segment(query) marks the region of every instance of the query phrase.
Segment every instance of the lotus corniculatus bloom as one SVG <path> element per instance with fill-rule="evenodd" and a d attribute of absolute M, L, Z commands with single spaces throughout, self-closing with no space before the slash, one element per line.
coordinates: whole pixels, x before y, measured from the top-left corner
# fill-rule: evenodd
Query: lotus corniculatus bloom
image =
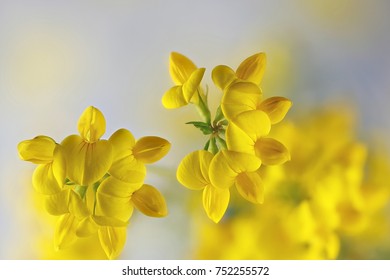
<path fill-rule="evenodd" d="M 228 207 L 231 193 L 230 188 L 234 186 L 242 197 L 251 203 L 260 204 L 264 202 L 264 185 L 258 170 L 263 165 L 280 165 L 290 160 L 290 154 L 284 144 L 273 138 L 268 136 L 273 125 L 281 122 L 293 103 L 289 99 L 282 97 L 272 97 L 264 99 L 260 85 L 265 71 L 266 57 L 264 53 L 257 53 L 247 58 L 237 67 L 236 71 L 225 65 L 218 65 L 212 70 L 211 77 L 216 87 L 222 92 L 221 100 L 212 120 L 208 101 L 208 91 L 201 84 L 206 68 L 197 68 L 190 59 L 180 53 L 171 53 L 169 69 L 172 79 L 176 85 L 165 93 L 162 99 L 163 106 L 168 109 L 178 108 L 187 105 L 194 104 L 203 120 L 186 123 L 193 125 L 208 137 L 203 150 L 196 150 L 185 157 L 180 163 L 177 170 L 177 178 L 180 183 L 191 190 L 203 190 L 203 207 L 208 217 L 216 223 L 220 221 Z"/>
<path fill-rule="evenodd" d="M 145 215 L 156 217 L 163 217 L 167 215 L 167 207 L 164 197 L 158 189 L 144 182 L 146 174 L 146 165 L 151 164 L 159 160 L 167 154 L 170 148 L 170 143 L 165 139 L 155 136 L 147 136 L 136 140 L 129 130 L 119 129 L 107 140 L 102 139 L 106 129 L 106 122 L 104 116 L 97 108 L 90 106 L 81 115 L 78 122 L 78 134 L 68 136 L 60 143 L 55 142 L 52 138 L 45 136 L 38 136 L 30 140 L 19 142 L 18 151 L 21 159 L 38 164 L 33 175 L 33 185 L 36 191 L 44 196 L 46 210 L 49 214 L 59 216 L 54 236 L 55 248 L 59 250 L 73 244 L 77 239 L 97 234 L 99 238 L 100 244 L 109 259 L 117 258 L 125 246 L 126 238 L 126 228 L 132 215 L 134 207 Z"/>

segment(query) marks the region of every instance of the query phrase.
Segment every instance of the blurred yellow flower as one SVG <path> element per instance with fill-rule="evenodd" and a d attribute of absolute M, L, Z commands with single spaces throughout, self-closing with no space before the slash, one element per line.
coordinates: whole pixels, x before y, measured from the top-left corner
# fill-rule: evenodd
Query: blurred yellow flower
<path fill-rule="evenodd" d="M 279 125 L 271 132 L 270 136 L 282 139 L 295 161 L 284 165 L 272 166 L 263 166 L 258 170 L 265 186 L 266 201 L 259 208 L 244 204 L 231 193 L 230 207 L 224 220 L 216 226 L 200 218 L 195 219 L 195 227 L 199 229 L 194 257 L 204 259 L 325 259 L 346 258 L 364 258 L 364 252 L 368 257 L 370 248 L 367 244 L 383 247 L 389 240 L 386 236 L 390 229 L 385 206 L 389 205 L 390 191 L 385 176 L 390 170 L 389 160 L 372 153 L 372 148 L 356 140 L 352 122 L 352 116 L 345 112 L 336 109 L 332 111 L 310 113 L 310 118 L 306 118 L 297 125 L 290 123 Z"/>

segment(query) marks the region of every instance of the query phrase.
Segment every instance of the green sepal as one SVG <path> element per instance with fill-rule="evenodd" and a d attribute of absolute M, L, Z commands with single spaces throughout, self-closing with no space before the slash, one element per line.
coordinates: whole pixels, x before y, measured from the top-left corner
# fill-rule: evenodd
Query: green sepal
<path fill-rule="evenodd" d="M 204 147 L 204 150 L 207 151 L 208 151 L 208 150 L 210 143 L 210 138 L 206 143 Z"/>
<path fill-rule="evenodd" d="M 218 136 L 216 137 L 215 137 L 217 145 L 218 145 L 220 149 L 227 149 L 227 145 L 225 140 Z"/>
<path fill-rule="evenodd" d="M 196 107 L 197 107 L 198 110 L 200 115 L 202 116 L 206 123 L 211 123 L 211 114 L 207 104 L 207 95 L 205 95 L 206 100 L 204 101 L 201 95 L 198 92 L 199 102 Z"/>
<path fill-rule="evenodd" d="M 213 133 L 213 131 L 212 127 L 208 124 L 204 122 L 196 121 L 192 121 L 190 122 L 185 123 L 187 124 L 191 124 L 195 126 L 197 128 L 201 130 L 204 135 L 209 135 Z"/>
<path fill-rule="evenodd" d="M 210 141 L 210 145 L 209 145 L 208 149 L 211 153 L 215 155 L 218 152 L 218 148 L 216 144 L 216 139 L 215 137 L 211 137 L 209 141 Z"/>
<path fill-rule="evenodd" d="M 215 119 L 214 120 L 214 124 L 218 124 L 217 123 L 225 118 L 221 108 L 221 106 L 218 106 L 217 110 L 216 111 Z"/>

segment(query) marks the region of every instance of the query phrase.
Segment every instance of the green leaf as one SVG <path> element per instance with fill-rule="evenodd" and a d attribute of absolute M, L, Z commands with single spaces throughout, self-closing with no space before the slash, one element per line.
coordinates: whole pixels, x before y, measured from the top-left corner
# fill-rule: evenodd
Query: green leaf
<path fill-rule="evenodd" d="M 224 115 L 222 111 L 221 106 L 218 106 L 215 117 L 214 122 L 214 124 L 216 124 L 220 121 L 224 119 Z"/>
<path fill-rule="evenodd" d="M 190 121 L 192 122 L 188 122 L 185 124 L 190 124 L 194 125 L 194 126 L 202 131 L 204 135 L 208 135 L 213 133 L 213 131 L 212 127 L 208 124 L 204 122 L 196 121 Z"/>

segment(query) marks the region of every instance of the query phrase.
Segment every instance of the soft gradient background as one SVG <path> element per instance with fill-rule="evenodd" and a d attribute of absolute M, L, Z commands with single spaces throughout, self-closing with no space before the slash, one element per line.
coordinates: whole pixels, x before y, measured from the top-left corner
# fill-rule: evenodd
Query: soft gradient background
<path fill-rule="evenodd" d="M 35 210 L 30 181 L 34 165 L 18 159 L 16 143 L 40 134 L 49 135 L 59 142 L 66 136 L 77 132 L 77 121 L 82 111 L 89 105 L 97 106 L 107 118 L 106 138 L 117 129 L 123 127 L 130 129 L 136 137 L 155 135 L 167 138 L 173 144 L 171 152 L 149 170 L 147 181 L 160 189 L 168 199 L 169 217 L 157 220 L 136 214 L 128 231 L 127 245 L 121 257 L 127 259 L 171 259 L 190 258 L 192 234 L 186 202 L 188 191 L 175 182 L 175 168 L 183 156 L 193 150 L 202 147 L 204 140 L 202 135 L 183 123 L 196 118 L 195 111 L 188 108 L 172 111 L 165 110 L 161 104 L 161 96 L 171 85 L 168 69 L 168 59 L 170 51 L 178 51 L 190 57 L 196 64 L 207 68 L 205 83 L 210 84 L 210 94 L 217 100 L 219 96 L 211 83 L 210 74 L 213 67 L 219 64 L 227 64 L 234 68 L 246 57 L 260 51 L 267 52 L 268 63 L 263 88 L 269 96 L 278 95 L 286 96 L 293 100 L 294 106 L 287 118 L 292 118 L 308 108 L 343 102 L 356 108 L 359 137 L 366 142 L 378 138 L 388 143 L 390 127 L 388 107 L 390 102 L 390 19 L 388 15 L 390 2 L 383 0 L 321 0 L 317 1 L 301 0 L 184 1 L 176 0 L 153 1 L 147 0 L 105 0 L 53 1 L 1 0 L 0 5 L 0 128 L 1 134 L 0 157 L 0 259 L 22 259 L 39 258 L 39 239 L 46 238 L 49 243 L 53 232 L 39 212 Z"/>

